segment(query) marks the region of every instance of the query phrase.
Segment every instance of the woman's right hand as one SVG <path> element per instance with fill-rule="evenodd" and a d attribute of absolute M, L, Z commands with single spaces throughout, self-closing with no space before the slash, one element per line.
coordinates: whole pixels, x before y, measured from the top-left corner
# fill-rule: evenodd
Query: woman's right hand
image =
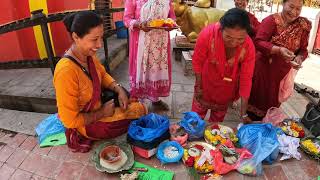
<path fill-rule="evenodd" d="M 145 31 L 143 32 L 148 32 L 152 29 L 148 28 L 147 29 L 148 22 L 146 21 L 144 22 L 139 23 L 141 22 L 135 22 L 137 23 L 133 26 L 139 29 Z"/>
<path fill-rule="evenodd" d="M 114 101 L 113 99 L 103 104 L 103 112 L 105 117 L 108 117 L 113 116 L 113 115 L 115 111 L 115 106 Z"/>
<path fill-rule="evenodd" d="M 293 52 L 284 47 L 280 47 L 279 52 L 282 57 L 284 57 L 287 62 L 289 62 L 294 59 L 295 55 Z"/>

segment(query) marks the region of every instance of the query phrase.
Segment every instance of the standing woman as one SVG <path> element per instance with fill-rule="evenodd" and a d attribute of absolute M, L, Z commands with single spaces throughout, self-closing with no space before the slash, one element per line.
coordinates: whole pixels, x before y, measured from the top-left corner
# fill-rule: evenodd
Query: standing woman
<path fill-rule="evenodd" d="M 129 49 L 129 71 L 131 92 L 131 96 L 137 98 L 144 99 L 146 98 L 152 101 L 153 106 L 157 107 L 164 110 L 168 110 L 169 109 L 168 105 L 159 99 L 159 97 L 166 97 L 170 95 L 171 81 L 171 53 L 169 32 L 164 30 L 151 30 L 146 28 L 148 21 L 156 19 L 167 18 L 175 18 L 173 7 L 170 0 L 127 0 L 125 5 L 124 22 L 129 29 L 130 34 Z"/>
<path fill-rule="evenodd" d="M 255 43 L 257 51 L 257 55 L 255 71 L 253 79 L 253 85 L 249 102 L 248 114 L 252 120 L 260 120 L 265 116 L 268 109 L 272 107 L 280 107 L 281 103 L 279 100 L 282 96 L 279 90 L 281 82 L 284 83 L 286 77 L 292 68 L 299 69 L 301 63 L 305 60 L 308 55 L 307 49 L 310 30 L 311 28 L 311 23 L 305 18 L 300 16 L 301 11 L 303 4 L 303 0 L 283 0 L 283 8 L 282 12 L 271 15 L 265 18 L 260 25 L 259 29 L 256 36 Z M 292 89 L 288 89 L 285 91 L 292 91 Z M 292 63 L 293 60 L 296 64 Z"/>
<path fill-rule="evenodd" d="M 248 100 L 250 94 L 252 77 L 254 69 L 255 59 L 255 49 L 252 41 L 248 34 L 251 30 L 249 19 L 246 11 L 238 8 L 234 8 L 227 11 L 223 17 L 221 18 L 219 23 L 209 25 L 202 30 L 197 39 L 192 63 L 196 78 L 194 96 L 192 107 L 192 111 L 197 112 L 203 119 L 206 115 L 209 108 L 211 111 L 209 122 L 213 123 L 222 122 L 228 109 L 228 105 L 240 97 L 241 99 L 240 117 L 244 123 L 250 121 L 246 113 Z"/>

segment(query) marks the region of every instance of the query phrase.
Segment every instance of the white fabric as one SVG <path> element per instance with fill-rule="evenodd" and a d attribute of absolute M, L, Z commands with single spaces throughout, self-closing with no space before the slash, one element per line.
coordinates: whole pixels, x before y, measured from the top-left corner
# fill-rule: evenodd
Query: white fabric
<path fill-rule="evenodd" d="M 300 139 L 298 138 L 293 137 L 282 134 L 283 135 L 278 135 L 278 140 L 280 144 L 279 149 L 281 154 L 282 152 L 283 154 L 283 155 L 280 160 L 284 160 L 292 158 L 299 160 L 301 159 L 301 155 L 298 151 L 298 150 Z"/>
<path fill-rule="evenodd" d="M 139 40 L 137 56 L 137 61 L 136 86 L 144 86 L 146 82 L 150 81 L 155 82 L 161 80 L 169 80 L 168 67 L 168 54 L 167 50 L 168 44 L 168 32 L 163 30 L 153 30 L 146 32 L 140 30 L 139 35 Z M 140 22 L 144 22 L 156 19 L 164 19 L 168 17 L 170 6 L 170 0 L 150 0 L 142 6 L 140 14 Z"/>
<path fill-rule="evenodd" d="M 210 153 L 210 149 L 205 149 L 204 153 L 203 151 L 202 153 L 198 161 L 197 160 L 197 164 L 200 168 L 207 160 L 209 164 L 212 164 L 212 157 Z"/>

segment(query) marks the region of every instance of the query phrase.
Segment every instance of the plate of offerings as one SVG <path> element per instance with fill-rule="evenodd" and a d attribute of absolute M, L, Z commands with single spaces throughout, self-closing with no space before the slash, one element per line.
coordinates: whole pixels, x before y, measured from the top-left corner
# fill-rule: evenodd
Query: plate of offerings
<path fill-rule="evenodd" d="M 238 140 L 235 133 L 234 132 L 231 128 L 223 125 L 217 124 L 213 124 L 215 125 L 210 125 L 206 127 L 204 134 L 204 137 L 207 143 L 209 143 L 215 146 L 220 145 L 218 144 L 223 144 L 225 143 L 227 139 L 229 139 L 234 143 L 236 143 Z"/>
<path fill-rule="evenodd" d="M 286 135 L 298 138 L 302 138 L 306 135 L 305 134 L 304 130 L 302 126 L 298 124 L 299 123 L 293 120 L 287 119 L 285 120 L 284 121 L 280 123 L 280 126 L 283 131 Z"/>
<path fill-rule="evenodd" d="M 215 147 L 207 143 L 198 141 L 193 141 L 195 142 L 189 142 L 185 149 L 184 150 L 184 154 L 182 158 L 183 161 L 186 166 L 190 167 L 194 167 L 197 172 L 200 173 L 208 173 L 213 171 L 214 169 L 212 156 L 210 155 L 210 151 L 215 150 Z"/>
<path fill-rule="evenodd" d="M 148 23 L 148 27 L 146 28 L 153 29 L 163 29 L 169 31 L 173 30 L 174 29 L 178 29 L 179 27 L 175 22 L 173 19 L 169 18 L 165 19 L 158 19 L 152 20 Z"/>
<path fill-rule="evenodd" d="M 319 160 L 320 160 L 320 138 L 315 138 L 307 137 L 309 138 L 305 138 L 300 141 L 300 148 L 311 157 L 314 159 Z"/>

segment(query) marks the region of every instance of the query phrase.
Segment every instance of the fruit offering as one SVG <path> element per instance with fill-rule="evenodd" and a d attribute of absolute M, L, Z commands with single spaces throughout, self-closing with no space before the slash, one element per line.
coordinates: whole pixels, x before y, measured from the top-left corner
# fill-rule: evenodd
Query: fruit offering
<path fill-rule="evenodd" d="M 157 28 L 161 27 L 168 28 L 172 28 L 177 27 L 177 26 L 174 20 L 170 18 L 166 18 L 168 19 L 159 19 L 151 20 L 149 23 L 149 27 Z"/>
<path fill-rule="evenodd" d="M 238 140 L 232 129 L 226 126 L 214 124 L 215 125 L 209 126 L 207 127 L 204 134 L 205 139 L 208 143 L 212 143 L 215 147 L 216 146 L 220 144 L 224 144 L 225 143 L 227 139 L 229 139 L 234 143 L 236 143 Z"/>
<path fill-rule="evenodd" d="M 281 124 L 281 128 L 284 132 L 286 134 L 290 136 L 296 137 L 299 138 L 303 138 L 305 135 L 305 133 L 302 126 L 300 126 L 297 122 L 290 120 L 284 120 Z"/>

